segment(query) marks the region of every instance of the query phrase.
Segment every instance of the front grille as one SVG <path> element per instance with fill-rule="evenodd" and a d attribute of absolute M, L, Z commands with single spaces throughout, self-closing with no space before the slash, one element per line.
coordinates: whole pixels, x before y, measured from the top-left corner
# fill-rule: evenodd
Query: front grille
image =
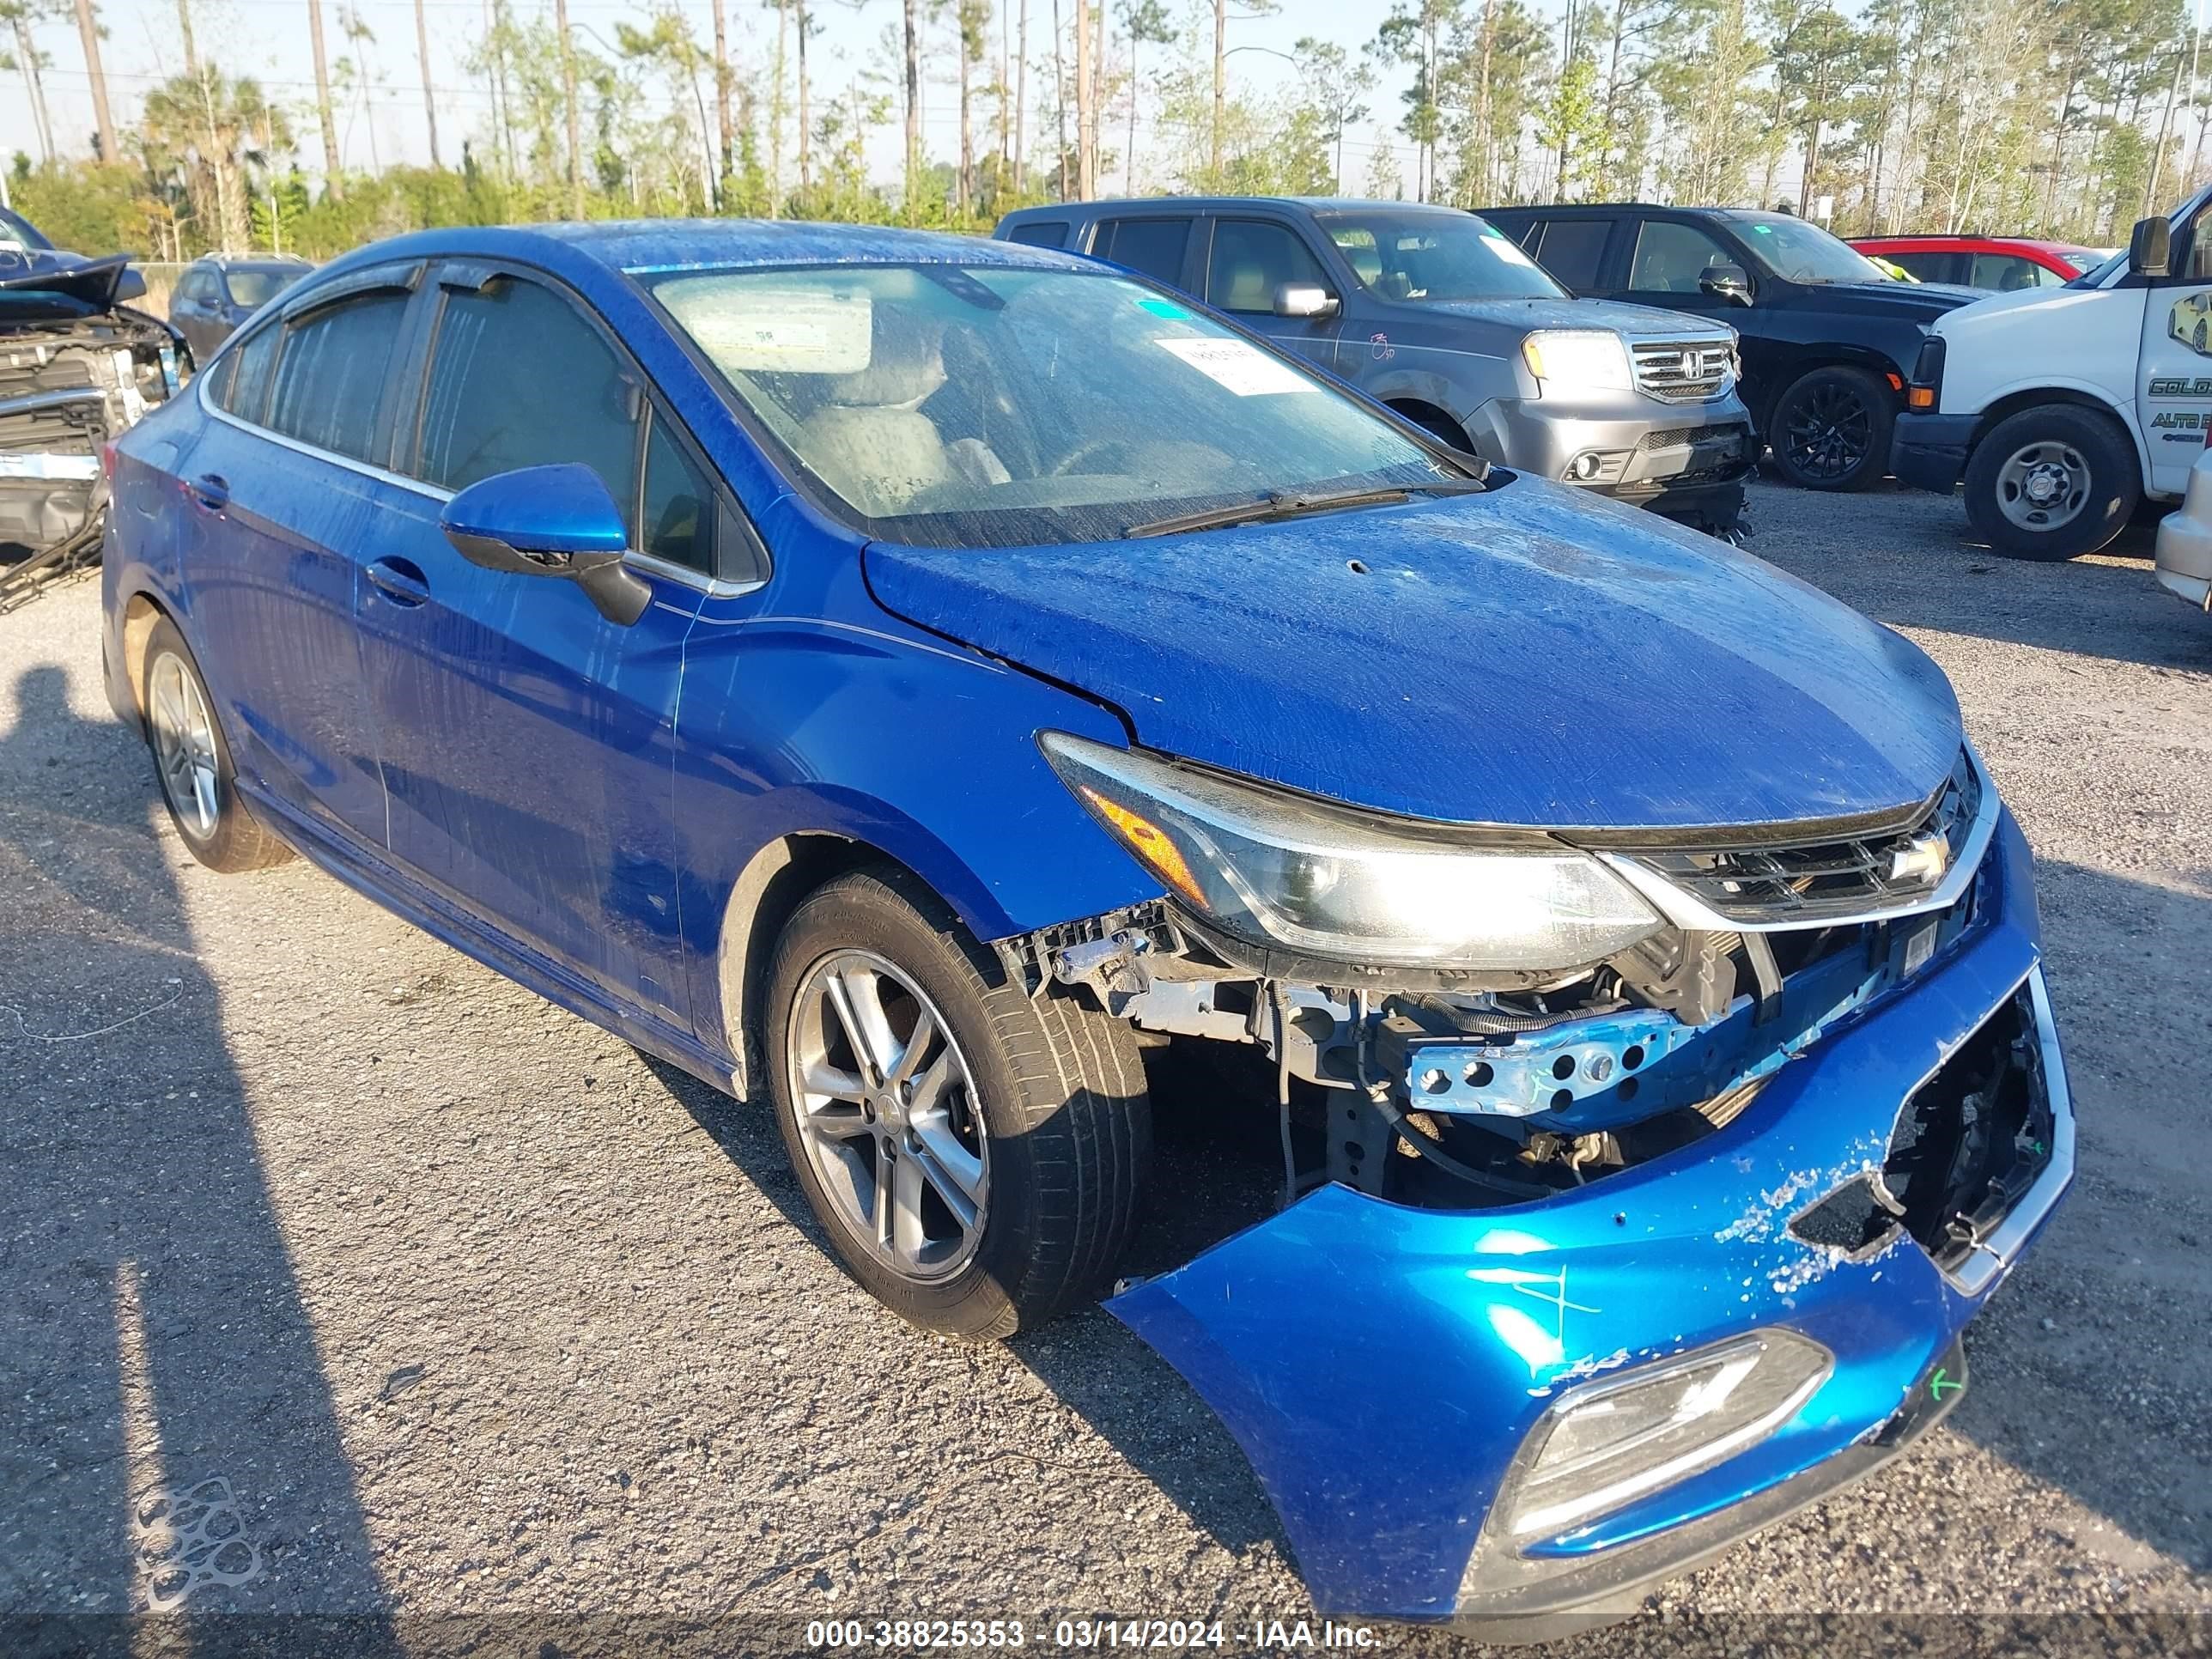
<path fill-rule="evenodd" d="M 1663 401 L 1682 403 L 1705 401 L 1719 396 L 1733 369 L 1734 348 L 1724 343 L 1685 343 L 1633 342 L 1631 348 L 1638 390 Z"/>
<path fill-rule="evenodd" d="M 1949 779 L 1936 796 L 1903 823 L 1859 837 L 1715 850 L 1674 849 L 1632 852 L 1629 856 L 1730 921 L 1769 927 L 1806 925 L 1911 905 L 1939 886 L 1958 861 L 1978 855 L 1974 833 L 1982 807 L 1984 781 L 1963 750 Z"/>

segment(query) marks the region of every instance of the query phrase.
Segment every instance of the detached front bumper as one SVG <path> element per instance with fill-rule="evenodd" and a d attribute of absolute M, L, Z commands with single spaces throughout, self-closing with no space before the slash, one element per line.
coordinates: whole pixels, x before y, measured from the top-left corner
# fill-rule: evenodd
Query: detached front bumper
<path fill-rule="evenodd" d="M 1108 1306 L 1192 1382 L 1237 1438 L 1276 1505 L 1317 1606 L 1325 1613 L 1452 1623 L 1482 1633 L 1531 1638 L 1631 1610 L 1620 1599 L 1868 1472 L 1931 1423 L 1956 1393 L 1959 1335 L 2052 1210 L 2072 1176 L 2074 1121 L 2043 985 L 2027 853 L 2008 815 L 1990 848 L 1981 916 L 1942 957 L 1784 1066 L 1741 1115 L 1687 1147 L 1546 1201 L 1469 1212 L 1410 1209 L 1332 1186 Z M 1588 1393 L 1757 1333 L 1825 1349 L 1830 1364 L 1782 1415 L 1726 1452 L 1550 1531 L 1521 1499 L 1530 1454 Z M 1884 1170 L 1905 1103 L 1954 1085 L 1962 1054 L 1988 1053 L 2017 1021 L 2010 1048 L 2047 1097 L 2039 1169 L 1942 1249 L 1948 1268 L 1903 1225 L 1874 1240 L 1812 1243 L 1804 1217 Z"/>
<path fill-rule="evenodd" d="M 1964 473 L 1978 417 L 1972 415 L 1955 415 L 1905 410 L 1898 416 L 1893 434 L 1889 471 L 1906 486 L 1948 495 L 1953 492 Z"/>

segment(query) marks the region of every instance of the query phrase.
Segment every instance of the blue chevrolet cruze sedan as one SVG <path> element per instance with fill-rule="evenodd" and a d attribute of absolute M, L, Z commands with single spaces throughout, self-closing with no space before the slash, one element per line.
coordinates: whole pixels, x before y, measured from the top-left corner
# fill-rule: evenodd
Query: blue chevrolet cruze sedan
<path fill-rule="evenodd" d="M 1211 1401 L 1253 1462 L 1323 1610 L 1534 1634 L 1614 1599 L 1873 1468 L 1948 1409 L 1965 1382 L 1960 1334 L 2053 1208 L 2073 1171 L 2073 1118 L 2042 977 L 2029 859 L 1934 665 L 1903 638 L 1724 544 L 1461 455 L 1185 298 L 1079 259 L 1008 244 L 827 226 L 716 222 L 431 232 L 367 248 L 301 281 L 109 453 L 105 647 L 112 701 L 145 732 L 177 831 L 203 864 L 235 872 L 298 854 L 476 958 L 776 1117 L 804 1192 L 843 1265 L 890 1309 L 935 1331 L 994 1337 L 1033 1326 L 1112 1285 L 1139 1206 L 1194 1202 L 1176 1167 L 1153 1167 L 1147 1056 L 1211 1042 L 1265 1057 L 1285 1166 L 1279 1211 L 1108 1304 Z"/>

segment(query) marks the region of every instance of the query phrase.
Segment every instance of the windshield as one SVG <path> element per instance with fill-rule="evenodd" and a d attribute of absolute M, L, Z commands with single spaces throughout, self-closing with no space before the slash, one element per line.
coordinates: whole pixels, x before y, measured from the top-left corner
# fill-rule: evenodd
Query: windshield
<path fill-rule="evenodd" d="M 693 340 L 780 447 L 873 537 L 936 546 L 1107 540 L 1176 514 L 1270 497 L 1461 481 L 1468 476 L 1323 381 L 1164 294 L 1111 273 L 921 265 L 678 272 L 644 278 L 678 327 Z"/>
<path fill-rule="evenodd" d="M 2104 288 L 2125 266 L 2127 250 L 2118 249 L 2114 251 L 2064 285 L 2069 288 L 2090 289 Z"/>
<path fill-rule="evenodd" d="M 259 307 L 297 281 L 306 271 L 299 269 L 231 269 L 225 273 L 228 288 L 235 303 L 248 309 Z"/>
<path fill-rule="evenodd" d="M 27 221 L 10 210 L 0 207 L 0 242 L 37 251 L 52 251 L 53 245 Z"/>
<path fill-rule="evenodd" d="M 2059 249 L 2057 257 L 2078 274 L 2090 272 L 2109 258 L 2115 250 L 2084 249 Z"/>
<path fill-rule="evenodd" d="M 1385 299 L 1410 301 L 1570 297 L 1518 245 L 1486 221 L 1470 214 L 1376 212 L 1328 212 L 1316 216 L 1366 288 Z"/>
<path fill-rule="evenodd" d="M 1745 242 L 1771 272 L 1789 280 L 1808 284 L 1845 283 L 1878 283 L 1891 280 L 1875 263 L 1820 227 L 1790 215 L 1740 213 L 1731 216 Z"/>

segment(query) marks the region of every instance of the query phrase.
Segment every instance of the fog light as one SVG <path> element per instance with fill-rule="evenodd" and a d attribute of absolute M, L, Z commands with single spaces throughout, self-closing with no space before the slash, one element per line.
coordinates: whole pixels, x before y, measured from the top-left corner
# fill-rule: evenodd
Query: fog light
<path fill-rule="evenodd" d="M 1575 458 L 1569 466 L 1567 477 L 1579 480 L 1585 480 L 1595 477 L 1600 470 L 1602 459 L 1595 452 L 1583 453 Z"/>
<path fill-rule="evenodd" d="M 1553 1407 L 1529 1438 L 1507 1497 L 1506 1532 L 1516 1540 L 1554 1535 L 1708 1468 L 1767 1437 L 1796 1413 L 1829 1376 L 1833 1358 L 1822 1346 L 1790 1332 L 1775 1329 L 1737 1339 L 1616 1379 L 1573 1390 Z"/>

